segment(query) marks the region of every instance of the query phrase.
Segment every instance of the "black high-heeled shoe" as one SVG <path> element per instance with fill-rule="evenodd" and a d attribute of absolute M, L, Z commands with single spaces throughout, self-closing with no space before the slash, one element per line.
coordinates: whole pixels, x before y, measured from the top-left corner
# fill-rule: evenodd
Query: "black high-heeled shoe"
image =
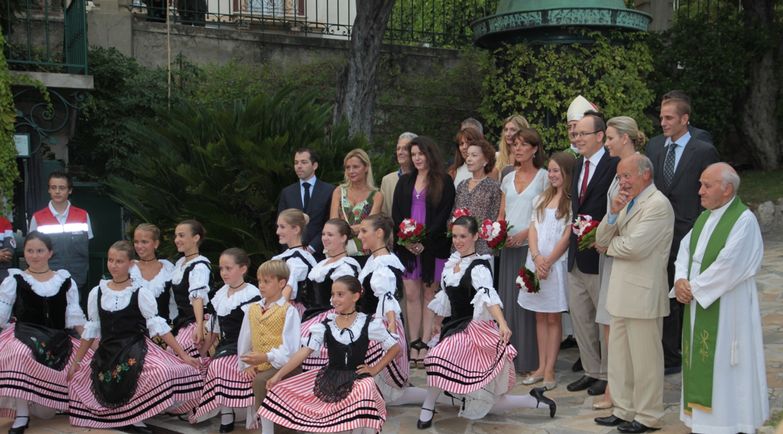
<path fill-rule="evenodd" d="M 550 419 L 555 417 L 557 406 L 555 402 L 551 399 L 545 396 L 544 393 L 546 390 L 546 388 L 540 387 L 538 388 L 534 388 L 530 390 L 529 394 L 537 400 L 537 409 L 541 403 L 546 404 L 549 408 Z"/>
<path fill-rule="evenodd" d="M 221 424 L 219 428 L 219 432 L 222 433 L 229 433 L 233 431 L 234 430 L 235 414 L 233 410 L 232 409 L 231 415 L 232 413 L 232 420 L 230 423 L 226 424 Z M 221 418 L 223 414 L 221 412 Z"/>
<path fill-rule="evenodd" d="M 417 420 L 417 428 L 421 430 L 427 429 L 427 428 L 431 427 L 434 419 L 434 414 L 437 413 L 434 409 L 430 409 L 422 407 L 422 410 L 430 411 L 432 414 L 432 418 L 428 421 L 422 421 L 421 419 Z"/>
<path fill-rule="evenodd" d="M 25 425 L 23 426 L 18 427 L 14 428 L 10 428 L 8 432 L 10 434 L 23 434 L 25 431 L 29 426 L 29 416 L 17 416 L 17 418 L 25 418 L 27 421 Z"/>

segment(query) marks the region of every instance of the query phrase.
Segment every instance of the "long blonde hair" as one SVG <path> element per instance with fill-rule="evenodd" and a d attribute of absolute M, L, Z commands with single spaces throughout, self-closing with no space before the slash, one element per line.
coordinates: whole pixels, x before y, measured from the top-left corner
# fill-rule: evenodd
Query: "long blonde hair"
<path fill-rule="evenodd" d="M 514 165 L 509 156 L 511 145 L 505 142 L 505 135 L 501 130 L 500 138 L 498 144 L 498 150 L 499 150 L 495 166 L 499 174 L 507 165 Z M 506 118 L 502 124 L 503 128 L 510 122 L 514 123 L 518 129 L 526 128 L 530 127 L 529 123 L 525 117 L 519 114 L 515 114 Z"/>
<path fill-rule="evenodd" d="M 347 153 L 344 159 L 344 164 L 346 164 L 349 159 L 354 157 L 360 160 L 368 169 L 366 177 L 366 181 L 368 186 L 372 189 L 376 189 L 372 170 L 372 166 L 370 158 L 365 150 L 357 148 L 352 150 Z M 351 183 L 350 179 L 346 176 L 344 176 L 343 186 L 351 187 Z"/>
<path fill-rule="evenodd" d="M 559 166 L 563 180 L 562 194 L 558 203 L 556 214 L 556 218 L 559 219 L 570 216 L 571 210 L 571 200 L 570 187 L 576 160 L 573 155 L 567 152 L 562 151 L 556 153 L 550 157 L 550 161 L 554 161 Z M 544 210 L 548 204 L 557 194 L 557 188 L 550 184 L 541 194 L 541 199 L 536 205 L 536 210 L 539 221 L 543 219 Z"/>

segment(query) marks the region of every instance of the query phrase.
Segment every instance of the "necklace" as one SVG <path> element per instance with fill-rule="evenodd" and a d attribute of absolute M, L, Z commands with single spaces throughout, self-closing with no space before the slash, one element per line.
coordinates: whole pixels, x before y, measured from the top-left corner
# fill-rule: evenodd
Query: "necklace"
<path fill-rule="evenodd" d="M 200 252 L 195 252 L 195 253 L 188 255 L 189 254 L 185 254 L 185 258 L 188 259 L 192 257 L 194 257 L 200 254 L 198 253 Z"/>
<path fill-rule="evenodd" d="M 356 314 L 356 310 L 354 310 L 348 313 L 338 313 L 338 315 L 345 316 L 349 316 L 354 314 L 355 312 Z"/>
<path fill-rule="evenodd" d="M 157 257 L 152 257 L 154 258 L 150 259 L 139 258 L 140 261 L 145 262 L 150 262 L 157 261 Z M 187 255 L 186 256 L 187 258 Z"/>
<path fill-rule="evenodd" d="M 346 252 L 345 250 L 341 252 L 331 256 L 327 254 L 327 257 L 331 259 L 332 258 L 337 258 L 347 253 Z"/>
<path fill-rule="evenodd" d="M 119 282 L 113 279 L 112 280 L 113 283 L 118 284 L 116 285 L 122 284 L 130 280 L 131 279 L 129 275 L 125 280 L 119 281 Z"/>
<path fill-rule="evenodd" d="M 381 247 L 372 251 L 371 250 L 371 255 L 373 255 L 377 252 L 384 249 L 388 251 L 387 247 L 386 246 L 382 246 L 384 247 Z"/>
<path fill-rule="evenodd" d="M 35 271 L 30 268 L 29 268 L 26 270 L 30 273 L 35 274 L 44 274 L 50 271 L 52 270 L 49 268 L 48 268 L 44 271 Z"/>
<path fill-rule="evenodd" d="M 461 255 L 461 259 L 463 259 L 471 256 L 476 254 L 475 249 L 474 251 L 466 255 Z"/>
<path fill-rule="evenodd" d="M 242 283 L 237 286 L 231 286 L 229 283 L 229 288 L 235 290 L 245 285 L 245 284 L 244 280 Z"/>
<path fill-rule="evenodd" d="M 298 245 L 289 247 L 289 249 L 294 249 L 301 248 L 304 246 L 302 244 Z"/>

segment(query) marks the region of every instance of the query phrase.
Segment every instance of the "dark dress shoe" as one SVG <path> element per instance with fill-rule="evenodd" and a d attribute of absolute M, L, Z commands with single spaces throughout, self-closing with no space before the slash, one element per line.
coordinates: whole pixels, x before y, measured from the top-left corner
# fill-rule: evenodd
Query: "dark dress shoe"
<path fill-rule="evenodd" d="M 421 430 L 427 429 L 431 427 L 434 419 L 434 415 L 436 413 L 433 409 L 429 409 L 422 407 L 422 410 L 424 410 L 432 412 L 432 416 L 433 416 L 429 421 L 422 421 L 421 419 L 417 420 L 417 428 Z"/>
<path fill-rule="evenodd" d="M 542 387 L 534 388 L 530 390 L 529 394 L 537 400 L 537 408 L 543 403 L 549 407 L 550 418 L 554 418 L 556 412 L 557 406 L 555 402 L 551 399 L 545 396 L 544 393 L 547 389 Z"/>
<path fill-rule="evenodd" d="M 682 370 L 681 366 L 677 365 L 679 366 L 673 366 L 665 367 L 664 371 L 664 375 L 671 375 L 676 374 L 681 372 Z"/>
<path fill-rule="evenodd" d="M 594 396 L 599 395 L 603 395 L 607 386 L 607 380 L 596 380 L 587 390 L 588 395 Z"/>
<path fill-rule="evenodd" d="M 581 360 L 581 358 L 578 358 L 574 364 L 572 366 L 572 371 L 575 372 L 580 372 L 584 370 L 583 367 Z"/>
<path fill-rule="evenodd" d="M 560 347 L 561 350 L 570 348 L 577 347 L 577 343 L 575 339 L 572 335 L 570 335 L 567 337 L 561 342 Z"/>
<path fill-rule="evenodd" d="M 122 428 L 121 427 L 121 431 L 128 433 L 145 434 L 153 434 L 153 432 L 150 428 L 146 427 L 139 426 L 133 425 L 129 425 Z"/>
<path fill-rule="evenodd" d="M 589 387 L 598 380 L 589 376 L 583 375 L 582 377 L 575 381 L 567 385 L 567 390 L 573 392 L 584 390 Z"/>
<path fill-rule="evenodd" d="M 628 421 L 619 418 L 612 414 L 608 416 L 595 418 L 594 420 L 598 425 L 607 426 L 616 426 L 620 425 L 624 423 L 628 423 Z"/>
<path fill-rule="evenodd" d="M 27 416 L 18 416 L 18 418 L 25 418 L 27 421 L 25 425 L 23 426 L 18 427 L 14 428 L 10 428 L 8 432 L 10 434 L 23 434 L 25 431 L 29 426 L 29 417 Z"/>
<path fill-rule="evenodd" d="M 230 422 L 232 423 L 226 424 L 221 424 L 219 428 L 219 433 L 229 433 L 233 431 L 234 429 L 234 421 Z"/>
<path fill-rule="evenodd" d="M 635 420 L 629 422 L 625 422 L 619 425 L 617 428 L 618 431 L 624 433 L 644 433 L 644 432 L 657 430 L 657 428 L 651 428 L 646 426 Z"/>

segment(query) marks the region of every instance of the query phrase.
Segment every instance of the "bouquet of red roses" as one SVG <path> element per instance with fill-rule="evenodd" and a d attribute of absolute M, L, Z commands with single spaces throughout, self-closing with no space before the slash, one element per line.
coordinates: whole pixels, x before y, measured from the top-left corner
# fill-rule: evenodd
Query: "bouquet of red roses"
<path fill-rule="evenodd" d="M 507 223 L 507 221 L 502 219 L 497 221 L 493 221 L 490 219 L 485 219 L 482 223 L 479 229 L 479 237 L 487 242 L 487 245 L 496 252 L 502 249 L 505 245 L 508 239 L 508 230 L 513 227 Z"/>
<path fill-rule="evenodd" d="M 458 208 L 454 210 L 452 217 L 449 221 L 447 227 L 447 231 L 446 235 L 450 238 L 452 237 L 452 228 L 454 221 L 461 217 L 466 216 L 471 216 L 470 210 L 467 208 Z"/>
<path fill-rule="evenodd" d="M 424 225 L 411 218 L 407 218 L 400 223 L 397 235 L 398 239 L 397 244 L 404 246 L 410 244 L 420 243 L 426 235 L 426 230 Z"/>
<path fill-rule="evenodd" d="M 596 238 L 596 230 L 600 223 L 599 221 L 595 220 L 589 215 L 579 214 L 572 225 L 572 231 L 577 237 L 578 250 L 582 251 L 592 246 Z"/>
<path fill-rule="evenodd" d="M 529 270 L 526 266 L 522 266 L 519 271 L 518 276 L 515 281 L 518 289 L 524 290 L 528 293 L 538 293 L 540 290 L 540 284 L 539 280 L 533 271 Z"/>

